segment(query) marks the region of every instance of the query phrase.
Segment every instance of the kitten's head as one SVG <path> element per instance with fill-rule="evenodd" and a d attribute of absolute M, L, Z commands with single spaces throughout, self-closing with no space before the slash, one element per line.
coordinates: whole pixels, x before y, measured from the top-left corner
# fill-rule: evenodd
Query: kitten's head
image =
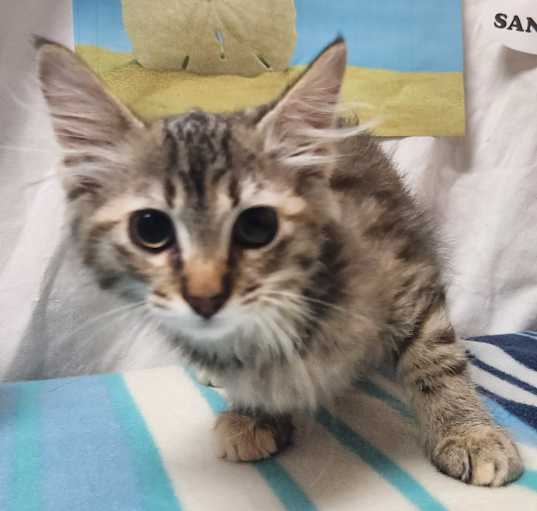
<path fill-rule="evenodd" d="M 338 128 L 336 109 L 346 62 L 346 44 L 339 39 L 329 46 L 278 100 L 266 106 L 224 116 L 197 111 L 152 122 L 143 122 L 107 92 L 97 77 L 72 52 L 56 44 L 41 41 L 38 52 L 40 80 L 58 140 L 64 152 L 61 174 L 66 191 L 73 235 L 87 264 L 94 269 L 101 285 L 145 303 L 155 317 L 175 332 L 193 356 L 206 360 L 243 359 L 262 353 L 287 357 L 300 348 L 300 336 L 315 319 L 317 302 L 321 302 L 319 291 L 332 284 L 326 265 L 338 256 L 338 244 L 334 223 L 341 213 L 330 191 L 329 180 L 337 154 L 337 141 L 353 130 Z"/>

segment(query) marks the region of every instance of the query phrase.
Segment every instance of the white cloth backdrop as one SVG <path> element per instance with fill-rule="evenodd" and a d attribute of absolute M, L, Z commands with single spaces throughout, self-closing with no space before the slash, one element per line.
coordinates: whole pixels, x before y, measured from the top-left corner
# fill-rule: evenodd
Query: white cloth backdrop
<path fill-rule="evenodd" d="M 482 17 L 487 0 L 464 0 L 464 16 L 466 53 L 467 137 L 454 139 L 414 138 L 384 142 L 421 202 L 430 210 L 446 243 L 448 293 L 452 319 L 461 335 L 489 334 L 537 327 L 537 57 L 501 48 L 484 29 Z M 76 268 L 62 247 L 62 196 L 53 175 L 55 146 L 43 103 L 37 91 L 30 34 L 35 33 L 72 45 L 71 0 L 0 0 L 0 380 L 41 377 L 170 363 L 169 349 L 148 332 L 139 331 L 137 322 L 128 322 L 130 327 L 107 326 L 106 319 L 84 325 L 88 319 L 114 306 L 114 300 L 93 289 L 87 275 Z"/>

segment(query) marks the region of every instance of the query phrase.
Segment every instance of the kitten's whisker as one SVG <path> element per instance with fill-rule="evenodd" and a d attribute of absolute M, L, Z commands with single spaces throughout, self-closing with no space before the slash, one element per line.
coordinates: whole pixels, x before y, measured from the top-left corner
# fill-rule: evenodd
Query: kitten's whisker
<path fill-rule="evenodd" d="M 326 301 L 312 298 L 286 291 L 275 291 L 273 292 L 279 295 L 290 299 L 295 298 L 299 300 L 303 300 L 304 302 L 313 304 L 322 305 L 326 307 L 330 308 L 343 314 L 353 317 L 357 319 L 363 319 L 362 317 L 350 311 L 349 310 Z"/>
<path fill-rule="evenodd" d="M 137 302 L 118 307 L 104 313 L 98 315 L 84 322 L 67 336 L 62 340 L 64 341 L 69 339 L 81 331 L 90 326 L 104 319 L 112 317 L 121 313 L 125 314 L 142 307 L 146 303 L 143 301 L 139 301 L 141 302 Z"/>
<path fill-rule="evenodd" d="M 274 354 L 274 345 L 275 337 L 272 331 L 269 327 L 264 319 L 261 316 L 257 315 L 253 317 L 253 318 L 257 331 L 261 334 L 263 342 L 263 349 L 268 351 L 272 357 Z"/>
<path fill-rule="evenodd" d="M 296 277 L 296 272 L 292 269 L 288 269 L 279 272 L 267 277 L 264 281 L 264 286 L 283 283 L 288 282 L 292 282 Z"/>
<path fill-rule="evenodd" d="M 279 344 L 280 348 L 287 347 L 286 353 L 285 354 L 288 360 L 292 361 L 295 373 L 300 373 L 301 379 L 305 382 L 304 387 L 309 389 L 309 392 L 303 396 L 311 410 L 316 408 L 317 399 L 311 377 L 302 359 L 298 354 L 298 347 L 302 347 L 301 339 L 296 332 L 292 332 L 289 336 L 286 331 L 283 331 L 283 337 L 279 336 L 282 333 L 273 317 L 263 316 L 263 320 L 266 321 L 274 336 L 280 341 Z M 297 341 L 293 343 L 293 337 Z M 281 344 L 283 340 L 285 344 Z"/>
<path fill-rule="evenodd" d="M 50 182 L 54 180 L 60 180 L 60 175 L 59 177 L 58 173 L 54 172 L 55 173 L 48 174 L 39 179 L 34 180 L 24 184 L 22 188 L 24 189 Z"/>
<path fill-rule="evenodd" d="M 273 318 L 268 314 L 264 314 L 266 315 L 262 316 L 271 321 L 276 329 L 284 334 L 284 338 L 293 341 L 293 347 L 296 343 L 301 341 L 300 337 L 294 329 L 291 331 L 292 325 L 282 317 L 280 312 L 275 312 L 280 317 L 277 319 L 284 319 L 280 322 L 276 322 L 274 318 Z"/>
<path fill-rule="evenodd" d="M 317 329 L 315 333 L 316 336 L 321 338 L 326 344 L 330 344 L 334 349 L 338 349 L 337 338 L 332 336 L 329 343 L 325 333 L 321 329 Z M 306 322 L 309 322 L 317 326 L 322 325 L 322 321 L 316 317 L 309 311 L 306 317 L 304 318 Z M 349 312 L 341 307 L 334 306 L 339 310 L 342 314 L 349 315 Z M 354 314 L 350 314 L 351 316 L 356 318 L 362 320 L 358 315 Z M 295 295 L 295 293 L 288 293 L 299 298 L 300 298 L 300 295 Z M 302 306 L 306 305 L 303 300 L 300 305 Z M 285 292 L 278 292 L 278 294 L 288 294 Z M 325 305 L 331 305 L 325 303 L 321 301 Z"/>
<path fill-rule="evenodd" d="M 31 109 L 30 104 L 35 103 L 31 98 L 27 105 L 21 98 L 17 96 L 14 92 L 9 86 L 5 85 L 3 88 L 7 93 L 8 96 L 11 101 L 33 117 L 37 113 L 48 117 L 49 113 L 46 109 L 35 106 Z M 38 91 L 36 91 L 35 97 L 39 97 Z"/>
<path fill-rule="evenodd" d="M 56 152 L 52 149 L 38 148 L 36 147 L 22 146 L 0 145 L 0 149 L 6 150 L 8 151 L 27 152 L 31 152 L 46 153 L 53 154 Z"/>
<path fill-rule="evenodd" d="M 286 299 L 284 302 L 276 300 L 281 297 L 280 296 L 269 294 L 271 293 L 265 293 L 261 296 L 260 300 L 273 305 L 278 309 L 284 312 L 291 313 L 298 312 L 306 314 L 308 312 L 302 309 L 303 304 Z"/>
<path fill-rule="evenodd" d="M 273 347 L 276 353 L 275 353 L 278 358 L 283 358 L 288 360 L 292 360 L 292 355 L 294 351 L 294 344 L 293 342 L 286 333 L 273 319 L 267 315 L 263 315 L 262 318 L 270 332 L 271 336 L 269 347 Z M 291 351 L 289 348 L 290 344 L 292 347 Z M 278 341 L 275 343 L 271 341 Z"/>
<path fill-rule="evenodd" d="M 305 306 L 305 304 L 301 303 L 294 303 L 291 301 L 286 300 L 285 302 L 277 301 L 268 297 L 265 297 L 268 303 L 270 303 L 277 309 L 291 315 L 293 320 L 300 320 L 301 323 L 305 321 L 315 321 L 315 319 L 309 310 Z"/>
<path fill-rule="evenodd" d="M 131 330 L 133 334 L 130 341 L 123 349 L 116 359 L 116 364 L 121 361 L 124 361 L 137 352 L 136 350 L 137 344 L 142 337 L 145 339 L 157 331 L 156 324 L 151 321 L 152 318 L 149 314 L 147 310 L 143 310 L 143 313 Z"/>
<path fill-rule="evenodd" d="M 287 339 L 288 336 L 285 333 L 274 321 L 272 317 L 266 313 L 260 316 L 267 326 L 271 332 L 273 339 L 277 340 L 281 339 L 284 333 L 283 338 Z M 282 343 L 277 343 L 280 344 Z"/>
<path fill-rule="evenodd" d="M 376 127 L 380 124 L 381 119 L 377 118 L 377 119 L 351 127 L 324 129 L 307 128 L 300 131 L 300 135 L 315 140 L 314 144 L 318 144 L 319 147 L 326 144 L 326 142 L 343 140 L 347 138 L 351 138 L 365 133 Z"/>
<path fill-rule="evenodd" d="M 122 348 L 113 344 L 111 350 L 109 345 L 99 347 L 95 340 L 103 342 L 102 334 L 110 324 L 106 323 L 98 326 L 92 330 L 90 334 L 84 337 L 83 340 L 77 340 L 77 355 L 82 352 L 84 357 L 88 357 L 88 346 L 91 346 L 92 352 L 96 354 L 107 351 L 107 359 L 115 360 L 115 353 Z M 69 361 L 65 369 L 70 373 L 76 374 L 94 372 L 97 370 L 117 370 L 114 364 L 108 368 L 100 366 L 99 368 L 93 367 L 84 361 L 75 361 L 73 366 L 73 361 Z M 119 313 L 112 320 L 120 320 L 128 316 L 130 311 Z M 61 342 L 68 340 L 72 334 L 63 338 Z M 138 322 L 135 326 L 144 324 Z"/>
<path fill-rule="evenodd" d="M 262 293 L 262 296 L 265 296 L 273 298 L 285 298 L 285 304 L 298 309 L 304 308 L 303 312 L 306 313 L 305 304 L 304 300 L 302 299 L 300 295 L 292 293 L 287 293 L 274 290 L 267 290 Z"/>
<path fill-rule="evenodd" d="M 114 322 L 121 321 L 126 318 L 130 316 L 131 311 L 129 310 L 127 311 L 119 312 L 105 323 L 103 323 L 95 328 L 90 335 L 86 337 L 82 340 L 76 342 L 81 342 L 80 346 L 85 347 L 89 344 L 93 343 L 93 341 L 103 333 L 110 324 Z M 136 330 L 138 326 L 143 326 L 143 322 L 139 322 L 132 325 L 132 330 Z"/>

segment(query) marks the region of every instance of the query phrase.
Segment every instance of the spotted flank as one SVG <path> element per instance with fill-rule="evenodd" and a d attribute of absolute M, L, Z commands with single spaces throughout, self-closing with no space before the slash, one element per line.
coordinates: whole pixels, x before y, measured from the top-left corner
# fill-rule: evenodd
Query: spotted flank
<path fill-rule="evenodd" d="M 368 382 L 357 382 L 351 394 L 335 406 L 322 409 L 318 416 L 296 420 L 296 437 L 293 445 L 276 457 L 254 463 L 233 464 L 216 458 L 211 431 L 217 414 L 228 408 L 222 392 L 197 383 L 192 374 L 178 367 L 111 375 L 0 385 L 0 509 L 8 511 L 97 511 L 260 510 L 319 511 L 372 510 L 401 511 L 464 511 L 478 506 L 489 511 L 537 509 L 537 331 L 516 334 L 476 338 L 463 342 L 470 356 L 470 371 L 487 406 L 499 425 L 511 431 L 527 468 L 522 477 L 510 486 L 494 490 L 466 485 L 445 476 L 434 469 L 417 445 L 415 420 L 398 387 L 388 376 L 374 375 Z"/>

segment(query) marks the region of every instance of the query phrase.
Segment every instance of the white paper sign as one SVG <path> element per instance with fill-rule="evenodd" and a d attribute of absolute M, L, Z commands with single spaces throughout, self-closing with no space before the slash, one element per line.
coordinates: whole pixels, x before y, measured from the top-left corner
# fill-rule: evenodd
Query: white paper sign
<path fill-rule="evenodd" d="M 537 0 L 491 0 L 486 7 L 486 11 L 485 24 L 487 28 L 493 35 L 495 39 L 510 48 L 523 52 L 537 54 Z"/>

